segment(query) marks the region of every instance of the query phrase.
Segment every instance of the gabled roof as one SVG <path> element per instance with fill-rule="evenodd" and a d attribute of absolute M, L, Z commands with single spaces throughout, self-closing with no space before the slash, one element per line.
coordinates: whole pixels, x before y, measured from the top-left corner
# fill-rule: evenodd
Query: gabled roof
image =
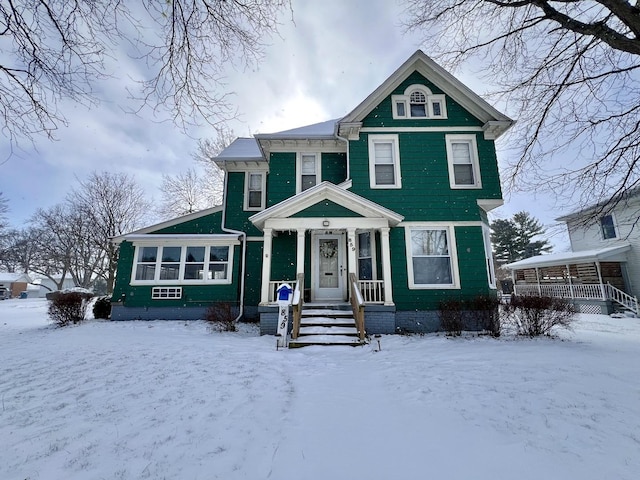
<path fill-rule="evenodd" d="M 599 202 L 576 211 L 569 213 L 557 218 L 556 221 L 566 222 L 577 219 L 586 214 L 591 214 L 596 211 L 606 212 L 621 203 L 627 202 L 632 199 L 640 197 L 640 186 L 638 186 L 627 190 L 620 194 L 611 197 L 604 201 Z"/>
<path fill-rule="evenodd" d="M 116 244 L 129 239 L 129 237 L 134 238 L 144 234 L 148 234 L 161 229 L 167 228 L 189 221 L 193 220 L 215 213 L 222 211 L 222 206 L 217 206 L 181 216 L 168 220 L 146 227 L 112 238 L 111 241 Z"/>
<path fill-rule="evenodd" d="M 29 283 L 33 280 L 31 278 L 28 274 L 22 273 L 14 273 L 0 272 L 0 284 L 11 283 Z"/>
<path fill-rule="evenodd" d="M 323 200 L 328 200 L 340 205 L 364 217 L 373 218 L 382 218 L 387 220 L 390 226 L 394 226 L 403 220 L 403 216 L 367 199 L 326 181 L 268 208 L 248 218 L 257 228 L 262 229 L 266 221 L 271 218 L 288 218 Z"/>
<path fill-rule="evenodd" d="M 514 121 L 497 110 L 421 51 L 418 50 L 406 61 L 370 95 L 353 110 L 340 120 L 339 124 L 361 122 L 378 104 L 392 93 L 414 70 L 421 74 L 469 112 L 484 123 L 484 127 L 495 139 L 512 126 Z"/>
<path fill-rule="evenodd" d="M 535 256 L 503 266 L 510 270 L 519 270 L 527 268 L 535 268 L 555 266 L 580 263 L 586 263 L 606 261 L 622 261 L 626 260 L 626 254 L 631 248 L 631 244 L 624 242 L 616 245 L 600 249 L 588 250 L 573 252 L 568 252 Z"/>

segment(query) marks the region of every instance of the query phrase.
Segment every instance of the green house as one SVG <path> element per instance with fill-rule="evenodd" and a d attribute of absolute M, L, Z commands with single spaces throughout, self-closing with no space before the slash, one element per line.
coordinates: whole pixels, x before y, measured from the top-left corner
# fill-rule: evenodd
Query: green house
<path fill-rule="evenodd" d="M 503 203 L 494 141 L 514 123 L 495 109 L 419 50 L 345 117 L 281 132 L 237 139 L 213 161 L 225 172 L 224 205 L 152 226 L 115 239 L 120 245 L 120 259 L 113 301 L 113 319 L 171 319 L 202 318 L 206 309 L 215 304 L 230 303 L 239 317 L 260 320 L 262 333 L 275 333 L 277 321 L 276 288 L 285 281 L 296 289 L 294 304 L 301 309 L 344 305 L 362 314 L 360 329 L 369 334 L 403 331 L 433 332 L 439 328 L 438 305 L 443 301 L 496 293 L 487 212 Z"/>

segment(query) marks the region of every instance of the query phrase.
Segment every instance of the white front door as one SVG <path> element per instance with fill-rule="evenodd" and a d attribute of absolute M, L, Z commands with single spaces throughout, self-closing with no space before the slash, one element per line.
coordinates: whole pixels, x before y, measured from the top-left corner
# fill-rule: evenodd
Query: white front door
<path fill-rule="evenodd" d="M 345 260 L 345 238 L 344 234 L 319 234 L 313 236 L 312 267 L 313 272 L 312 279 L 312 301 L 324 301 L 329 300 L 344 301 L 347 297 L 346 282 L 345 278 L 346 276 L 347 266 Z"/>

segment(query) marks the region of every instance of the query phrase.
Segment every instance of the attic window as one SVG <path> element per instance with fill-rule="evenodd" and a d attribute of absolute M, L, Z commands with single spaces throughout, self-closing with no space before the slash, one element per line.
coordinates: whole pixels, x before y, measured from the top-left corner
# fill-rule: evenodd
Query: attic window
<path fill-rule="evenodd" d="M 445 95 L 441 94 L 433 94 L 429 88 L 423 85 L 416 84 L 408 87 L 402 95 L 392 95 L 392 101 L 393 119 L 447 119 Z"/>

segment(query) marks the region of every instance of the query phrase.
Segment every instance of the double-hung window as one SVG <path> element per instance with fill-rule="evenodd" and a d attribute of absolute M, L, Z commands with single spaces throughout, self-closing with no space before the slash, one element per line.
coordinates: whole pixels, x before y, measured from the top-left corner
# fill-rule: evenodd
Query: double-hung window
<path fill-rule="evenodd" d="M 614 219 L 612 214 L 608 214 L 600 218 L 600 224 L 601 232 L 603 240 L 612 239 L 618 238 L 617 237 L 616 229 Z"/>
<path fill-rule="evenodd" d="M 358 233 L 358 280 L 374 280 L 375 278 L 373 267 L 373 237 L 372 232 L 368 231 L 366 232 Z"/>
<path fill-rule="evenodd" d="M 405 231 L 407 246 L 407 263 L 409 275 L 409 287 L 413 289 L 428 288 L 459 288 L 454 231 L 452 226 L 407 226 Z"/>
<path fill-rule="evenodd" d="M 244 211 L 259 211 L 265 209 L 265 182 L 266 174 L 263 172 L 247 172 L 245 176 L 245 192 Z"/>
<path fill-rule="evenodd" d="M 299 153 L 297 160 L 297 174 L 296 191 L 299 193 L 315 186 L 321 181 L 320 176 L 320 154 L 316 153 Z"/>
<path fill-rule="evenodd" d="M 370 188 L 401 188 L 400 165 L 398 139 L 398 135 L 369 135 L 369 152 Z"/>
<path fill-rule="evenodd" d="M 481 188 L 481 182 L 477 151 L 477 147 L 475 135 L 445 135 L 450 184 L 451 188 L 461 189 L 464 188 Z"/>

